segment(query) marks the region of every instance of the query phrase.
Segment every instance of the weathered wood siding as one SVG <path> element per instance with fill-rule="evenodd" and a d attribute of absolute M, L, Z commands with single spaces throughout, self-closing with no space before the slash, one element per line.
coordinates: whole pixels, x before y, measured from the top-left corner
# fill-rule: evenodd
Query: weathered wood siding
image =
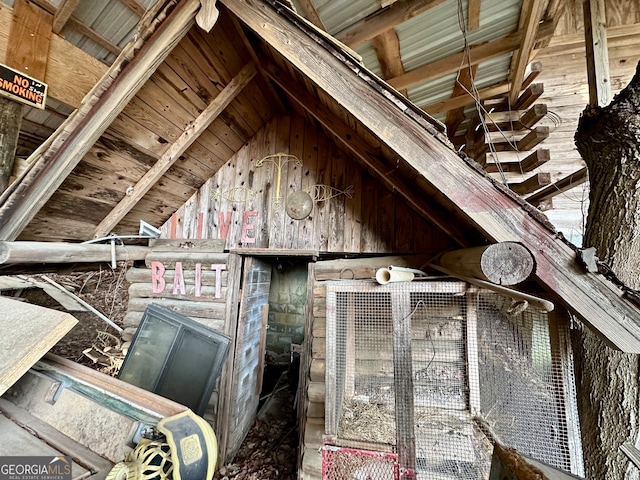
<path fill-rule="evenodd" d="M 226 248 L 311 249 L 332 252 L 402 252 L 406 253 L 439 251 L 447 242 L 439 230 L 416 215 L 397 195 L 386 189 L 308 121 L 298 115 L 280 117 L 271 121 L 237 152 L 161 229 L 167 237 L 173 228 L 179 238 L 197 238 L 226 239 Z M 332 187 L 333 198 L 316 201 L 309 217 L 295 221 L 286 214 L 286 201 L 289 194 L 301 190 L 310 192 L 328 190 L 317 185 Z M 283 157 L 280 177 L 274 164 L 266 162 L 261 166 L 256 165 L 259 160 L 280 153 L 294 156 L 303 164 L 298 166 L 293 157 Z M 350 197 L 340 192 L 348 189 L 353 192 Z M 277 192 L 278 179 L 281 187 Z"/>

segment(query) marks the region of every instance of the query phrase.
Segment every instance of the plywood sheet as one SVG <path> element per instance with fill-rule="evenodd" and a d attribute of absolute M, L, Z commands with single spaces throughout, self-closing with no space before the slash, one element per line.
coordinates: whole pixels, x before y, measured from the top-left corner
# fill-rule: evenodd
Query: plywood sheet
<path fill-rule="evenodd" d="M 3 314 L 0 318 L 0 371 L 0 397 L 16 381 L 77 323 L 77 319 L 68 313 L 54 310 L 6 298 L 0 297 L 0 310 Z"/>

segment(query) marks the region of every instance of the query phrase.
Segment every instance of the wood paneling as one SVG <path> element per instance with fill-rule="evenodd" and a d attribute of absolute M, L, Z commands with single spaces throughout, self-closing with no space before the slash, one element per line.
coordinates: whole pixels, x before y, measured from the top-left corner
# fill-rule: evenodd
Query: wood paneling
<path fill-rule="evenodd" d="M 207 220 L 203 226 L 203 238 L 226 238 L 226 248 L 259 248 L 305 250 L 310 249 L 329 252 L 389 252 L 424 253 L 433 252 L 432 237 L 445 235 L 416 215 L 399 196 L 381 187 L 379 183 L 361 169 L 353 159 L 332 142 L 309 121 L 298 115 L 280 117 L 270 122 L 207 182 L 177 213 L 183 226 L 181 233 L 182 238 L 193 238 L 195 231 L 184 226 L 195 225 L 199 213 Z M 317 199 L 309 216 L 301 220 L 294 220 L 286 214 L 286 200 L 288 195 L 299 190 L 336 195 L 331 198 Z M 276 192 L 278 173 L 276 166 L 267 162 L 257 168 L 256 161 L 277 153 L 293 155 L 304 164 L 299 165 L 290 157 L 284 157 L 280 180 L 280 192 Z M 168 236 L 171 225 L 165 223 L 161 230 Z M 317 185 L 325 185 L 332 188 L 313 188 Z"/>

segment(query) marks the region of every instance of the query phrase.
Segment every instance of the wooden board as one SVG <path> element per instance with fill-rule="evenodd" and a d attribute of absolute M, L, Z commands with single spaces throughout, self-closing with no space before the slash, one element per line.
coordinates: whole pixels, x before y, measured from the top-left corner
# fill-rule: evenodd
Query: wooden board
<path fill-rule="evenodd" d="M 0 318 L 0 330 L 3 334 L 0 338 L 0 395 L 4 394 L 9 387 L 16 381 L 37 361 L 67 333 L 77 323 L 77 319 L 67 313 L 0 297 L 0 310 L 4 313 Z"/>

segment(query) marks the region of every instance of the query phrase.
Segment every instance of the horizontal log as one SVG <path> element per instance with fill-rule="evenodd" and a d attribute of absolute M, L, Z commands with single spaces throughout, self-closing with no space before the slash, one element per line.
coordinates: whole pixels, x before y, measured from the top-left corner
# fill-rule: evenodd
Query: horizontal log
<path fill-rule="evenodd" d="M 228 264 L 229 254 L 213 252 L 187 251 L 175 251 L 171 252 L 159 251 L 151 251 L 145 258 L 145 263 L 147 267 L 151 267 L 151 262 L 160 262 L 168 269 L 174 269 L 176 262 L 181 262 L 184 269 L 194 268 L 195 264 L 207 265 L 216 264 Z"/>
<path fill-rule="evenodd" d="M 150 303 L 154 303 L 173 311 L 188 316 L 193 316 L 207 318 L 214 318 L 225 319 L 225 314 L 226 304 L 222 302 L 191 302 L 175 299 L 151 298 L 130 298 L 128 308 L 128 312 L 143 312 Z"/>
<path fill-rule="evenodd" d="M 163 291 L 158 293 L 154 292 L 151 284 L 141 283 L 130 284 L 129 291 L 130 298 L 163 298 L 178 299 L 184 301 L 188 301 L 196 303 L 203 302 L 213 302 L 217 299 L 220 304 L 224 304 L 227 290 L 226 285 L 221 286 L 220 295 L 216 297 L 216 286 L 202 285 L 200 288 L 200 296 L 195 296 L 195 285 L 185 284 L 185 294 L 173 293 L 173 284 L 167 283 Z"/>
<path fill-rule="evenodd" d="M 132 267 L 127 271 L 125 279 L 130 283 L 152 283 L 152 270 L 149 268 L 140 268 Z M 206 267 L 206 265 L 202 265 L 201 272 L 201 280 L 202 284 L 215 285 L 215 281 L 217 276 L 217 272 Z M 183 275 L 185 284 L 195 284 L 195 269 L 188 269 L 183 271 Z M 175 277 L 175 270 L 171 269 L 169 270 L 165 270 L 163 277 L 167 284 L 172 284 Z M 228 273 L 227 269 L 220 272 L 222 285 L 226 285 Z"/>
<path fill-rule="evenodd" d="M 179 252 L 183 251 L 196 252 L 222 253 L 226 244 L 226 240 L 212 239 L 158 239 L 154 239 L 149 242 L 152 251 L 157 252 Z"/>
<path fill-rule="evenodd" d="M 314 402 L 324 403 L 325 401 L 326 390 L 324 382 L 311 382 L 308 387 L 307 393 L 309 401 Z"/>
<path fill-rule="evenodd" d="M 192 320 L 216 331 L 224 333 L 225 321 L 222 319 L 206 318 L 190 315 L 186 315 Z M 124 316 L 123 323 L 126 328 L 137 328 L 142 318 L 144 312 L 136 312 L 130 311 Z"/>
<path fill-rule="evenodd" d="M 405 256 L 394 256 L 367 258 L 349 259 L 341 259 L 318 262 L 314 265 L 315 280 L 355 279 L 374 279 L 377 269 L 387 267 L 391 265 L 402 267 L 414 268 L 418 268 L 430 259 L 428 255 L 409 255 Z"/>
<path fill-rule="evenodd" d="M 534 257 L 527 248 L 517 242 L 502 242 L 489 245 L 446 252 L 433 262 L 443 267 L 449 271 L 468 277 L 474 278 L 502 285 L 515 285 L 527 279 L 533 272 L 535 265 Z"/>
<path fill-rule="evenodd" d="M 326 364 L 325 360 L 318 359 L 314 359 L 311 361 L 310 372 L 310 378 L 311 382 L 325 382 L 325 374 Z"/>
<path fill-rule="evenodd" d="M 111 244 L 92 244 L 57 242 L 11 241 L 0 241 L 0 264 L 58 263 L 111 262 L 114 249 L 116 261 L 143 260 L 150 251 L 149 247 L 141 246 L 127 246 L 117 245 L 113 249 Z"/>

